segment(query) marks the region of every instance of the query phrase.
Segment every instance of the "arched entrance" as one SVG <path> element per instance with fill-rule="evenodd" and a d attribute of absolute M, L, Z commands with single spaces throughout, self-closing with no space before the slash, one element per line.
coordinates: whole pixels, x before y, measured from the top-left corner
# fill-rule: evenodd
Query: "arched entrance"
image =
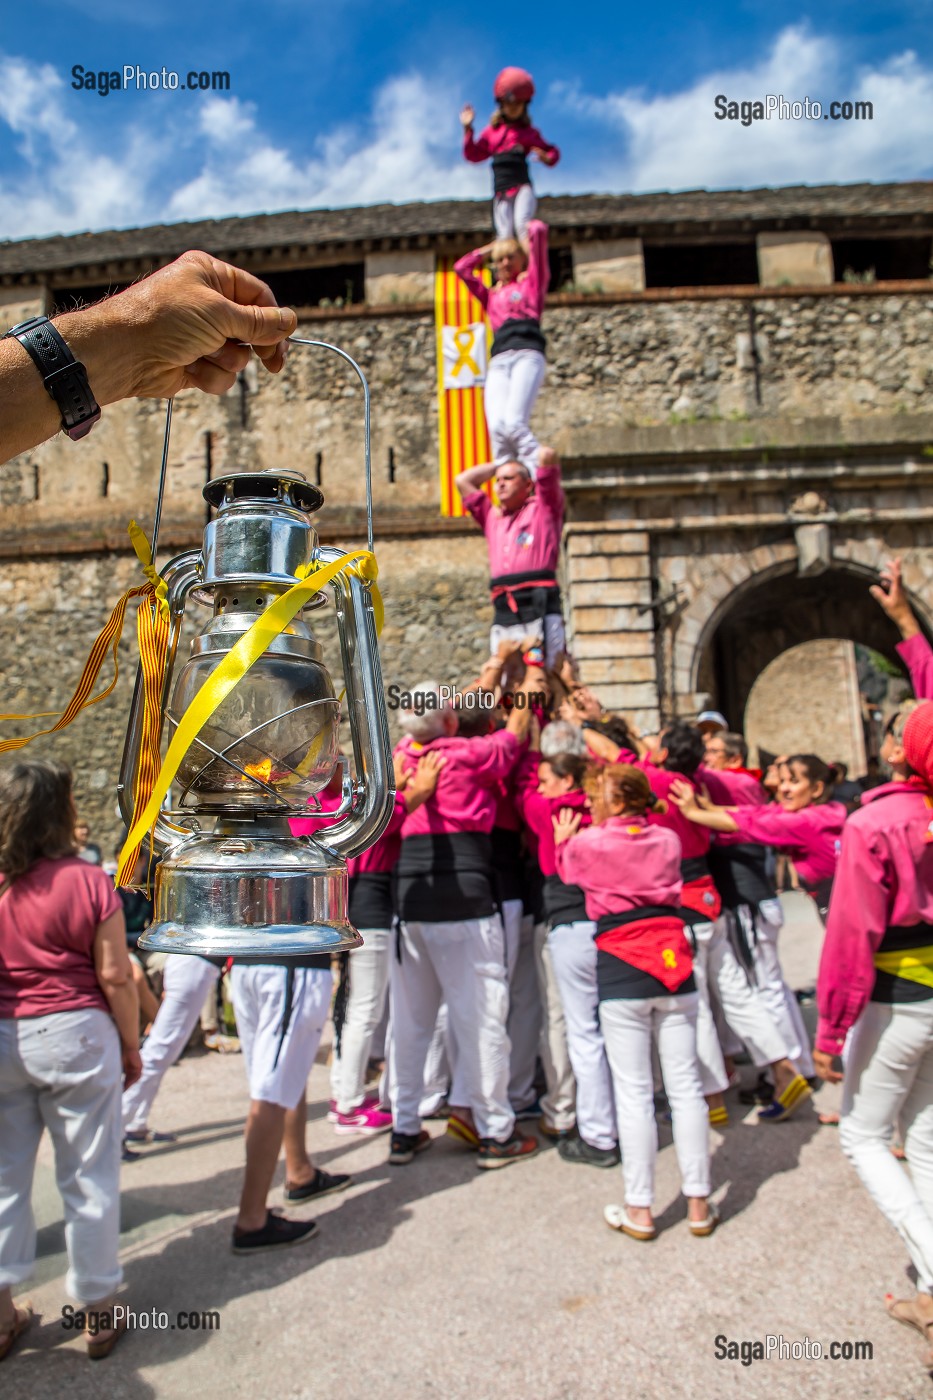
<path fill-rule="evenodd" d="M 877 579 L 876 570 L 855 563 L 835 566 L 814 577 L 801 577 L 790 563 L 750 578 L 726 597 L 708 620 L 694 653 L 694 690 L 707 693 L 732 724 L 741 725 L 755 679 L 780 655 L 803 643 L 825 639 L 849 641 L 871 649 L 902 670 L 896 650 L 897 631 L 867 590 Z M 927 620 L 921 603 L 915 597 L 912 601 L 926 629 Z"/>

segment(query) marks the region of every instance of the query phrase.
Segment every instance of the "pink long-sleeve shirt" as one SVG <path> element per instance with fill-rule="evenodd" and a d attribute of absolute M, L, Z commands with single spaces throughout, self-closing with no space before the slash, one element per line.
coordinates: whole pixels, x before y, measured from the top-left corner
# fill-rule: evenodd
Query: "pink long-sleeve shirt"
<path fill-rule="evenodd" d="M 565 503 L 559 464 L 539 468 L 534 492 L 518 510 L 507 513 L 500 507 L 494 506 L 484 491 L 476 490 L 463 497 L 463 504 L 486 535 L 489 553 L 490 573 L 493 578 L 543 569 L 557 571 Z"/>
<path fill-rule="evenodd" d="M 623 750 L 616 759 L 617 763 L 633 766 L 644 772 L 655 795 L 666 803 L 666 811 L 649 814 L 647 818 L 649 824 L 670 829 L 677 837 L 682 853 L 681 860 L 692 860 L 707 856 L 711 841 L 711 832 L 684 817 L 669 796 L 672 785 L 677 781 L 683 781 L 697 788 L 697 783 L 680 773 L 669 771 L 656 765 L 649 756 L 640 758 L 632 752 Z"/>
<path fill-rule="evenodd" d="M 413 770 L 422 754 L 429 751 L 441 753 L 447 762 L 440 773 L 435 793 L 404 820 L 401 832 L 402 840 L 416 836 L 471 832 L 489 833 L 493 829 L 500 783 L 509 776 L 524 747 L 514 734 L 505 729 L 490 735 L 467 739 L 456 736 L 441 737 L 421 745 L 406 735 L 394 752 L 403 755 L 407 770 Z"/>
<path fill-rule="evenodd" d="M 557 873 L 565 883 L 579 885 L 584 891 L 588 918 L 595 921 L 603 915 L 654 905 L 679 906 L 682 888 L 680 840 L 672 830 L 650 824 L 646 817 L 618 816 L 587 828 L 556 848 Z"/>
<path fill-rule="evenodd" d="M 514 281 L 486 286 L 476 272 L 486 261 L 486 252 L 478 250 L 463 256 L 455 264 L 454 270 L 487 312 L 494 333 L 498 331 L 506 321 L 511 319 L 540 321 L 549 282 L 547 224 L 533 218 L 528 224 L 529 254 L 527 268 Z"/>
<path fill-rule="evenodd" d="M 738 833 L 742 839 L 785 850 L 791 855 L 801 880 L 808 886 L 814 887 L 834 876 L 847 814 L 845 806 L 838 802 L 826 802 L 791 812 L 776 804 L 757 808 L 741 807 L 730 813 L 738 825 Z"/>
<path fill-rule="evenodd" d="M 927 839 L 933 812 L 925 791 L 908 782 L 887 783 L 862 795 L 862 806 L 846 822 L 821 958 L 817 990 L 819 1018 L 814 1048 L 829 1054 L 840 1054 L 847 1033 L 870 1000 L 875 980 L 874 956 L 887 929 L 933 921 L 933 845 Z"/>
<path fill-rule="evenodd" d="M 471 126 L 464 131 L 463 156 L 472 163 L 480 163 L 496 155 L 500 155 L 520 146 L 527 154 L 536 149 L 549 158 L 546 163 L 552 166 L 557 164 L 560 158 L 559 149 L 554 145 L 546 142 L 535 126 L 516 126 L 504 122 L 498 126 L 486 126 L 477 139 Z"/>
<path fill-rule="evenodd" d="M 917 699 L 933 699 L 933 650 L 923 634 L 918 634 L 896 645 L 897 651 L 908 668 L 912 686 Z"/>
<path fill-rule="evenodd" d="M 537 792 L 537 762 L 531 763 L 532 759 L 537 760 L 538 755 L 526 755 L 519 767 L 517 778 L 516 802 L 522 819 L 535 837 L 536 855 L 542 874 L 546 877 L 557 874 L 556 850 L 553 831 L 553 819 L 565 807 L 581 813 L 582 821 L 581 829 L 588 827 L 592 820 L 585 793 L 577 789 L 553 799 Z"/>
<path fill-rule="evenodd" d="M 347 862 L 348 875 L 351 879 L 361 873 L 389 873 L 397 862 L 401 846 L 401 832 L 406 813 L 405 801 L 402 793 L 396 793 L 393 811 L 386 829 L 373 845 L 356 857 L 350 857 Z M 288 819 L 292 833 L 296 835 L 316 835 L 335 823 L 332 814 L 340 805 L 343 796 L 324 792 L 320 794 L 321 812 L 312 816 Z"/>

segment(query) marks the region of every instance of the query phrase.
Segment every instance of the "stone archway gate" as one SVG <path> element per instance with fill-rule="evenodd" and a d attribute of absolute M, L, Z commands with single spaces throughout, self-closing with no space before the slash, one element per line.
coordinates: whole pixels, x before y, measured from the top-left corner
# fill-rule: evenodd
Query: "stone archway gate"
<path fill-rule="evenodd" d="M 881 561 L 895 552 L 903 557 L 906 583 L 923 622 L 933 621 L 933 413 L 848 418 L 833 417 L 702 423 L 637 429 L 586 429 L 560 438 L 568 503 L 564 550 L 564 578 L 573 648 L 587 680 L 599 689 L 606 705 L 631 713 L 644 732 L 652 732 L 663 715 L 692 715 L 707 705 L 724 703 L 709 650 L 719 625 L 748 589 L 792 575 L 818 583 L 820 575 L 834 570 L 862 576 L 866 587 Z M 789 620 L 794 641 L 817 635 L 805 602 Z"/>

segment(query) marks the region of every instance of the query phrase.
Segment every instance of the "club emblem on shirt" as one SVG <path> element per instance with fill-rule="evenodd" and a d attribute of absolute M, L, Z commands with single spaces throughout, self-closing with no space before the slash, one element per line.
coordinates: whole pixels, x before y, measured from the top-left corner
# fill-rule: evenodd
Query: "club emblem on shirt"
<path fill-rule="evenodd" d="M 519 547 L 526 548 L 530 547 L 534 540 L 533 532 L 523 531 L 517 535 L 517 543 Z"/>
<path fill-rule="evenodd" d="M 521 302 L 522 298 L 522 293 L 520 289 L 514 289 L 509 294 L 509 302 L 513 304 L 517 304 Z"/>

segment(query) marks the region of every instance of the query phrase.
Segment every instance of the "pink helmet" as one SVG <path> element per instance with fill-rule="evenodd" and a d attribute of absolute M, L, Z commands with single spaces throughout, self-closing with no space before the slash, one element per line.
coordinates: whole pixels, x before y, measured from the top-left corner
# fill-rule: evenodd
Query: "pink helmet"
<path fill-rule="evenodd" d="M 495 81 L 494 88 L 494 97 L 498 102 L 509 98 L 525 103 L 530 102 L 534 95 L 535 89 L 533 79 L 527 71 L 517 67 L 506 67 L 500 72 Z"/>

